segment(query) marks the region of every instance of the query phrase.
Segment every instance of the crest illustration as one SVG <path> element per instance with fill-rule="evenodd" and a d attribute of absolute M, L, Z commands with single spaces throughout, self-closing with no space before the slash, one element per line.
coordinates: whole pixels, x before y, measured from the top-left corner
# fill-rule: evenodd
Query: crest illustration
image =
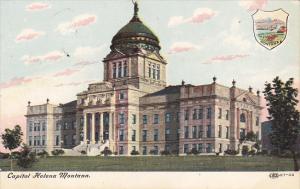
<path fill-rule="evenodd" d="M 261 45 L 269 50 L 271 50 L 279 45 L 285 40 L 287 33 L 287 23 L 289 14 L 283 10 L 282 9 L 278 9 L 273 11 L 268 11 L 258 10 L 252 15 L 253 23 L 253 30 L 256 41 Z"/>

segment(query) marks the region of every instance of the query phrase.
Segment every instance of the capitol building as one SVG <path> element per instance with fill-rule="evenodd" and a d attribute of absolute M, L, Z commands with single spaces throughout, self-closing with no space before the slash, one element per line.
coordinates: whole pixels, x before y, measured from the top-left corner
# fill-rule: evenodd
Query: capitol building
<path fill-rule="evenodd" d="M 229 87 L 218 84 L 216 77 L 212 78 L 212 82 L 205 85 L 195 85 L 187 84 L 183 81 L 177 85 L 166 85 L 166 72 L 168 63 L 160 54 L 161 47 L 158 38 L 140 19 L 138 13 L 138 4 L 134 3 L 134 14 L 131 20 L 114 35 L 111 42 L 110 51 L 103 60 L 104 74 L 103 81 L 89 84 L 86 90 L 78 93 L 76 100 L 59 105 L 51 104 L 48 98 L 45 104 L 37 105 L 28 104 L 26 117 L 27 123 L 26 143 L 34 150 L 39 152 L 44 150 L 50 152 L 56 149 L 62 149 L 71 155 L 79 155 L 84 151 L 89 155 L 99 155 L 105 148 L 110 150 L 117 155 L 129 155 L 136 150 L 141 155 L 158 155 L 164 152 L 183 155 L 195 150 L 203 154 L 221 153 L 228 149 L 236 150 L 240 148 L 239 139 L 251 131 L 260 136 L 260 119 L 261 109 L 259 92 L 253 92 L 251 87 L 246 90 L 238 88 L 234 80 Z"/>

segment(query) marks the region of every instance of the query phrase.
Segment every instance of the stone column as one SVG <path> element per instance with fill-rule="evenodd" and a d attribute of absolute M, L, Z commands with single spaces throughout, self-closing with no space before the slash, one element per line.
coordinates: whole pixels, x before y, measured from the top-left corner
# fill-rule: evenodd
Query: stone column
<path fill-rule="evenodd" d="M 94 144 L 95 144 L 95 113 L 91 113 L 91 143 Z"/>
<path fill-rule="evenodd" d="M 86 145 L 87 141 L 87 120 L 88 122 L 87 117 L 87 113 L 84 113 L 84 121 L 83 132 L 84 138 L 83 136 L 83 141 Z"/>
<path fill-rule="evenodd" d="M 103 114 L 104 114 L 102 111 L 100 114 L 99 112 L 100 118 L 100 128 L 99 139 L 101 143 L 103 140 L 103 127 L 104 121 L 103 116 L 104 118 Z"/>

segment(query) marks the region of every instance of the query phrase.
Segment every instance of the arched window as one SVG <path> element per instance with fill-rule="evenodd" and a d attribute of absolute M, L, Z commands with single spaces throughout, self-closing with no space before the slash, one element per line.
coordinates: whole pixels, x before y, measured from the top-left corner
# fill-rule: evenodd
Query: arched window
<path fill-rule="evenodd" d="M 151 64 L 149 62 L 148 67 L 148 75 L 150 79 L 151 77 Z"/>
<path fill-rule="evenodd" d="M 160 67 L 161 66 L 157 65 L 157 69 L 156 72 L 157 70 L 156 79 L 159 80 L 160 80 Z"/>
<path fill-rule="evenodd" d="M 117 71 L 116 64 L 116 63 L 113 63 L 113 77 L 115 80 Z"/>
<path fill-rule="evenodd" d="M 127 63 L 128 62 L 124 61 L 123 70 L 123 77 L 126 77 L 127 75 Z"/>
<path fill-rule="evenodd" d="M 122 77 L 122 64 L 123 63 L 119 62 L 118 67 L 118 77 Z"/>
<path fill-rule="evenodd" d="M 156 74 L 156 69 L 154 63 L 152 66 L 152 78 L 155 79 L 156 77 L 155 78 Z"/>
<path fill-rule="evenodd" d="M 246 122 L 246 118 L 244 113 L 240 114 L 240 122 Z"/>

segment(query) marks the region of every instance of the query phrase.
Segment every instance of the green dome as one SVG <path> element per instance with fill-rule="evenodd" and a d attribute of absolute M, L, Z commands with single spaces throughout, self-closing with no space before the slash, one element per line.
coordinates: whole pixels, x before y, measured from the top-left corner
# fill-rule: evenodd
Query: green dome
<path fill-rule="evenodd" d="M 135 10 L 133 18 L 131 19 L 129 23 L 122 27 L 113 38 L 112 41 L 111 49 L 118 48 L 118 49 L 134 47 L 138 46 L 139 47 L 149 50 L 160 50 L 159 41 L 158 37 L 140 20 L 137 14 L 138 8 L 137 9 L 137 4 L 135 4 Z"/>

